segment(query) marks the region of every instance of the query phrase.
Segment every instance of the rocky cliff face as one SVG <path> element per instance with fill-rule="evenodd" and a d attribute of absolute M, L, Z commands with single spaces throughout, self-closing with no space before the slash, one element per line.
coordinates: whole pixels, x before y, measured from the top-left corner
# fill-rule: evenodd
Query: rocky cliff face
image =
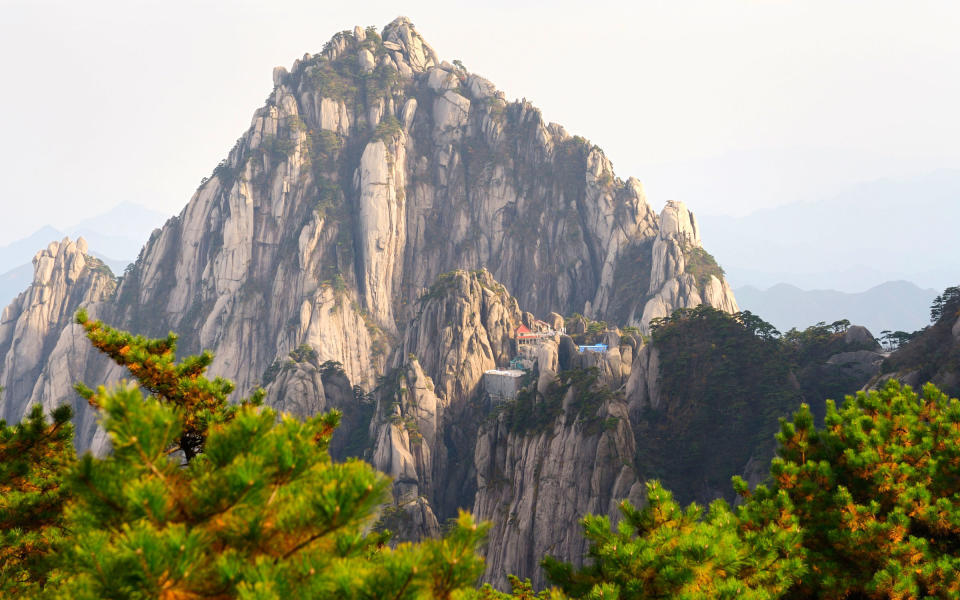
<path fill-rule="evenodd" d="M 73 391 L 73 384 L 88 375 L 117 378 L 119 370 L 110 368 L 106 361 L 94 356 L 80 326 L 72 322 L 78 306 L 88 306 L 92 315 L 102 314 L 105 302 L 111 298 L 116 288 L 116 280 L 108 267 L 88 253 L 87 242 L 82 237 L 75 241 L 65 238 L 60 242 L 52 242 L 33 257 L 34 276 L 31 286 L 5 308 L 0 319 L 0 355 L 3 359 L 0 377 L 3 394 L 0 398 L 0 418 L 12 423 L 19 422 L 33 404 L 39 403 L 50 410 L 64 403 L 73 404 L 76 415 L 77 436 L 88 446 L 96 436 L 96 421 L 84 402 Z"/>
<path fill-rule="evenodd" d="M 485 580 L 501 588 L 506 587 L 508 573 L 530 578 L 538 588 L 546 583 L 538 562 L 548 553 L 581 564 L 587 549 L 578 521 L 585 514 L 605 514 L 617 521 L 619 502 L 626 498 L 639 505 L 645 491 L 635 465 L 634 434 L 628 411 L 628 401 L 618 384 L 622 383 L 622 373 L 614 375 L 619 363 L 620 348 L 614 345 L 607 353 L 583 355 L 583 363 L 548 375 L 546 384 L 541 370 L 538 384 L 498 411 L 480 427 L 474 457 L 478 480 L 473 513 L 493 522 L 488 544 Z M 557 345 L 547 345 L 537 364 L 557 364 Z"/>
<path fill-rule="evenodd" d="M 653 242 L 649 293 L 653 296 L 645 303 L 640 324 L 647 325 L 653 319 L 667 316 L 677 308 L 691 308 L 701 304 L 706 304 L 731 313 L 736 312 L 738 308 L 731 292 L 722 278 L 723 273 L 711 256 L 703 251 L 696 219 L 682 202 L 669 201 L 661 213 L 659 234 Z M 635 324 L 636 320 L 632 314 L 626 321 L 630 324 Z"/>
<path fill-rule="evenodd" d="M 415 523 L 420 514 L 429 515 L 422 528 L 406 527 L 405 534 L 416 537 L 433 533 L 438 514 L 441 519 L 455 515 L 457 509 L 471 505 L 475 486 L 473 455 L 478 423 L 486 418 L 489 406 L 482 389 L 482 376 L 485 371 L 507 363 L 514 353 L 513 332 L 524 321 L 517 302 L 486 270 L 472 272 L 458 271 L 443 276 L 418 300 L 418 313 L 405 328 L 404 338 L 391 356 L 391 367 L 376 393 L 377 408 L 370 425 L 371 437 L 374 441 L 372 464 L 394 477 L 394 498 L 397 509 L 413 514 Z"/>
<path fill-rule="evenodd" d="M 628 413 L 640 401 L 618 392 L 597 405 L 582 404 L 589 387 L 615 390 L 627 383 L 655 398 L 657 356 L 614 338 L 607 353 L 587 366 L 572 358 L 569 339 L 558 339 L 540 355 L 537 394 L 568 410 L 550 416 L 536 435 L 502 415 L 491 418 L 480 387 L 482 371 L 505 363 L 513 353 L 511 332 L 537 315 L 576 313 L 647 330 L 651 319 L 704 302 L 729 312 L 737 305 L 715 261 L 701 246 L 695 217 L 682 203 L 670 202 L 657 216 L 636 179 L 620 179 L 602 150 L 543 118 L 530 102 L 509 102 L 488 80 L 441 60 L 406 18 L 397 19 L 379 33 L 371 28 L 336 34 L 320 52 L 274 70 L 274 89 L 235 146 L 179 213 L 151 236 L 133 267 L 118 281 L 93 262 L 79 243 L 64 242 L 38 255 L 34 285 L 4 312 L 0 333 L 2 415 L 16 420 L 30 403 L 74 402 L 73 381 L 110 384 L 123 374 L 92 354 L 69 320 L 80 305 L 116 326 L 153 336 L 179 332 L 181 354 L 211 349 L 216 357 L 210 372 L 235 380 L 240 394 L 264 384 L 268 403 L 299 415 L 339 407 L 345 419 L 332 448 L 335 455 L 363 455 L 395 478 L 393 517 L 408 538 L 431 533 L 459 507 L 473 507 L 482 518 L 495 518 L 488 577 L 502 582 L 503 570 L 539 577 L 533 557 L 545 550 L 572 558 L 583 547 L 573 523 L 584 511 L 610 512 L 615 500 L 635 492 L 639 479 L 625 462 L 633 454 Z M 78 403 L 78 448 L 103 450 L 90 410 Z M 597 381 L 575 383 L 561 378 L 561 371 L 595 372 Z"/>
<path fill-rule="evenodd" d="M 486 394 L 481 380 L 484 371 L 504 365 L 518 352 L 513 334 L 519 325 L 534 326 L 533 314 L 521 312 L 518 302 L 485 270 L 445 274 L 419 299 L 417 314 L 404 329 L 404 338 L 390 357 L 390 369 L 376 392 L 377 407 L 370 425 L 373 464 L 394 478 L 394 504 L 385 514 L 383 523 L 405 540 L 436 534 L 439 522 L 455 515 L 458 508 L 472 508 L 477 517 L 494 522 L 487 550 L 487 580 L 505 587 L 508 572 L 544 583 L 537 563 L 546 551 L 579 560 L 586 546 L 576 522 L 586 512 L 616 515 L 616 502 L 628 496 L 639 502 L 642 486 L 633 465 L 635 451 L 626 398 L 618 391 L 629 376 L 634 346 L 643 342 L 612 333 L 607 353 L 568 353 L 561 362 L 561 347 L 573 343 L 566 335 L 542 342 L 535 354 L 537 368 L 525 396 L 516 403 L 496 404 Z M 541 403 L 552 407 L 541 417 L 521 417 L 521 412 Z M 598 399 L 585 400 L 595 391 Z"/>
<path fill-rule="evenodd" d="M 474 453 L 477 486 L 474 501 L 474 513 L 493 522 L 488 547 L 486 580 L 505 587 L 508 572 L 531 578 L 538 586 L 545 583 L 538 561 L 547 553 L 580 563 L 587 548 L 576 522 L 583 513 L 606 514 L 616 522 L 618 501 L 626 498 L 637 504 L 643 501 L 644 479 L 663 480 L 680 501 L 706 504 L 720 496 L 735 502 L 730 477 L 739 474 L 754 486 L 766 477 L 779 417 L 790 415 L 804 400 L 822 415 L 823 400 L 854 392 L 879 371 L 882 356 L 872 335 L 863 327 L 853 326 L 839 333 L 825 326 L 784 341 L 760 332 L 750 315 L 726 315 L 721 311 L 696 309 L 660 325 L 649 344 L 633 332 L 604 328 L 577 318 L 568 321 L 567 331 L 580 343 L 605 344 L 598 352 L 579 350 L 566 334 L 539 344 L 535 373 L 515 400 L 492 406 L 478 429 Z"/>

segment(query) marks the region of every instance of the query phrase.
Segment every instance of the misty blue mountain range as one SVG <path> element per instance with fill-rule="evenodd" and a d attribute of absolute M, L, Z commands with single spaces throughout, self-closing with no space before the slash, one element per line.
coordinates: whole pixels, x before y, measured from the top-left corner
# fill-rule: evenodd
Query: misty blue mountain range
<path fill-rule="evenodd" d="M 830 323 L 843 319 L 865 326 L 877 337 L 883 330 L 913 332 L 927 325 L 928 308 L 933 300 L 943 290 L 923 289 L 908 281 L 890 281 L 858 293 L 847 293 L 834 290 L 804 290 L 789 284 L 781 283 L 764 290 L 751 286 L 735 288 L 734 293 L 742 310 L 748 310 L 760 316 L 783 332 L 793 328 L 801 329 L 818 322 Z"/>
<path fill-rule="evenodd" d="M 91 217 L 62 231 L 50 226 L 45 226 L 26 237 L 0 247 L 0 306 L 5 307 L 21 292 L 28 287 L 33 277 L 32 257 L 51 242 L 62 240 L 66 235 L 74 239 L 81 236 L 88 241 L 91 254 L 102 260 L 117 274 L 122 274 L 125 266 L 134 261 L 153 229 L 161 226 L 170 216 L 132 203 L 123 203 L 108 211 Z"/>
<path fill-rule="evenodd" d="M 887 281 L 908 280 L 923 288 L 943 289 L 960 282 L 960 253 L 956 252 L 957 226 L 960 221 L 960 170 L 941 170 L 927 175 L 898 180 L 881 180 L 855 185 L 832 197 L 812 202 L 794 203 L 759 211 L 743 217 L 698 215 L 705 245 L 714 253 L 734 288 L 749 285 L 763 289 L 784 282 L 805 289 L 832 289 L 855 294 Z"/>

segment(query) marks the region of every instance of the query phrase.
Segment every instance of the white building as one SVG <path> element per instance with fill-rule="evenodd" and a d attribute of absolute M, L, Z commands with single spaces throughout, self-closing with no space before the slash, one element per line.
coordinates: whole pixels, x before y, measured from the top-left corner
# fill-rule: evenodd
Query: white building
<path fill-rule="evenodd" d="M 485 372 L 483 377 L 485 389 L 493 401 L 500 402 L 515 399 L 520 388 L 520 383 L 525 372 L 521 370 L 511 369 L 499 370 L 501 369 L 493 369 Z"/>

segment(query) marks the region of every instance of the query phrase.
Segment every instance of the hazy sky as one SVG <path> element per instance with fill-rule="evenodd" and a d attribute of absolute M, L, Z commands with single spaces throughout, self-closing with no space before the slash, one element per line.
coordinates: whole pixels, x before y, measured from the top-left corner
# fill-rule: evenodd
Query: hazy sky
<path fill-rule="evenodd" d="M 231 148 L 271 90 L 271 67 L 290 64 L 305 52 L 317 52 L 334 32 L 360 24 L 381 26 L 405 13 L 444 60 L 461 59 L 468 69 L 488 77 L 511 98 L 525 96 L 541 108 L 545 117 L 603 147 L 621 177 L 638 176 L 656 209 L 668 199 L 682 199 L 700 213 L 741 214 L 757 208 L 829 194 L 848 183 L 960 167 L 960 2 L 775 0 L 507 2 L 204 1 L 181 2 L 0 0 L 0 73 L 4 79 L 0 108 L 5 120 L 0 155 L 1 246 L 46 224 L 64 227 L 126 200 L 174 214 L 188 201 L 199 182 Z"/>

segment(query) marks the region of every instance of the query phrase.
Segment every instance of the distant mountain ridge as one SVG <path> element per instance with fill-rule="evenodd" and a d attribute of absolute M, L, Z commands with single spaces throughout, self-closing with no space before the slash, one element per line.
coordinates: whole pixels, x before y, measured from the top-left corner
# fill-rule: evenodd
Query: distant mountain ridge
<path fill-rule="evenodd" d="M 769 322 L 782 331 L 795 327 L 801 329 L 821 321 L 828 323 L 843 319 L 865 326 L 876 336 L 883 330 L 912 332 L 928 324 L 925 318 L 931 302 L 939 293 L 933 289 L 923 289 L 913 283 L 905 281 L 890 281 L 858 293 L 848 293 L 835 290 L 804 290 L 791 284 L 781 283 L 764 290 L 751 286 L 745 286 L 735 289 L 735 294 L 742 309 L 751 311 Z"/>
<path fill-rule="evenodd" d="M 0 248 L 0 306 L 5 306 L 30 285 L 33 277 L 32 260 L 39 250 L 66 237 L 76 238 L 83 237 L 94 251 L 90 254 L 106 263 L 117 275 L 122 274 L 124 268 L 135 260 L 141 248 L 153 230 L 161 226 L 167 220 L 168 215 L 126 201 L 107 211 L 91 217 L 62 231 L 48 225 L 25 237 Z"/>
<path fill-rule="evenodd" d="M 898 180 L 878 180 L 853 186 L 831 199 L 786 205 L 759 211 L 743 217 L 697 215 L 707 235 L 705 242 L 722 260 L 732 285 L 764 287 L 785 281 L 809 289 L 835 289 L 845 292 L 855 292 L 889 281 L 908 279 L 923 288 L 943 289 L 960 279 L 960 255 L 950 249 L 960 221 L 960 170 L 941 170 L 926 175 Z M 925 243 L 911 243 L 910 235 L 921 235 Z"/>
<path fill-rule="evenodd" d="M 62 238 L 64 233 L 50 226 L 45 226 L 26 237 L 12 242 L 0 248 L 0 273 L 5 273 L 29 263 L 34 255 L 51 241 Z"/>

